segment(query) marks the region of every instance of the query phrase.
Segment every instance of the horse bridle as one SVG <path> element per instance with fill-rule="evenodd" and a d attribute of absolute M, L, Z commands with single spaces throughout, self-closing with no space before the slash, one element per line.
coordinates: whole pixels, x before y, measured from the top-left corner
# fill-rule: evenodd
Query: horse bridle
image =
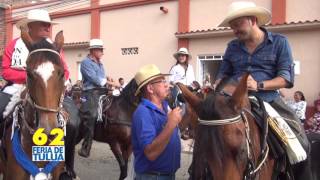
<path fill-rule="evenodd" d="M 46 107 L 36 104 L 34 100 L 32 99 L 28 90 L 28 84 L 26 83 L 27 90 L 25 99 L 24 100 L 23 104 L 29 103 L 32 107 L 32 108 L 36 109 L 40 111 L 52 113 L 58 113 L 58 121 L 59 125 L 63 126 L 61 121 L 64 121 L 60 115 L 65 116 L 63 112 L 62 111 L 62 105 L 64 98 L 64 93 L 61 94 L 58 107 L 54 109 L 55 108 L 50 108 Z M 30 52 L 28 56 L 28 58 L 33 54 L 37 52 L 41 52 L 45 51 L 47 52 L 51 52 L 59 56 L 60 59 L 61 57 L 61 56 L 57 51 L 50 49 L 44 48 L 40 48 L 42 49 L 37 49 Z M 30 127 L 30 125 L 24 120 L 23 119 L 24 126 L 25 124 L 28 130 L 29 130 L 30 134 L 34 134 L 35 130 L 34 128 Z"/>
<path fill-rule="evenodd" d="M 265 149 L 262 150 L 262 158 L 258 158 L 258 160 L 261 159 L 261 161 L 257 164 L 259 165 L 254 165 L 252 149 L 252 146 L 250 136 L 250 128 L 247 116 L 245 112 L 249 113 L 253 118 L 254 116 L 248 109 L 244 108 L 243 108 L 239 115 L 236 116 L 231 118 L 221 119 L 207 120 L 203 120 L 199 118 L 198 121 L 200 125 L 209 126 L 221 126 L 233 124 L 240 122 L 242 120 L 245 126 L 245 133 L 246 139 L 247 153 L 248 163 L 244 175 L 243 179 L 245 180 L 254 178 L 256 174 L 261 168 L 262 166 L 265 162 L 269 153 L 269 146 L 267 145 L 266 144 Z M 228 97 L 231 97 L 231 95 L 223 90 L 218 92 L 218 94 Z"/>

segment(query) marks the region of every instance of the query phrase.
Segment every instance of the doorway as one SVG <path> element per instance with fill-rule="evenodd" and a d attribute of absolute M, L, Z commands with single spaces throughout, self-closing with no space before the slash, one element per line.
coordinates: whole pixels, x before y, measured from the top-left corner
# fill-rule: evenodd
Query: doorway
<path fill-rule="evenodd" d="M 199 71 L 197 72 L 199 73 L 198 76 L 199 77 L 198 81 L 203 87 L 205 80 L 205 78 L 207 74 L 210 75 L 210 83 L 213 84 L 216 79 L 216 76 L 218 72 L 219 67 L 222 61 L 223 57 L 222 55 L 214 55 L 211 54 L 207 55 L 198 55 L 197 60 L 198 58 L 197 62 Z"/>

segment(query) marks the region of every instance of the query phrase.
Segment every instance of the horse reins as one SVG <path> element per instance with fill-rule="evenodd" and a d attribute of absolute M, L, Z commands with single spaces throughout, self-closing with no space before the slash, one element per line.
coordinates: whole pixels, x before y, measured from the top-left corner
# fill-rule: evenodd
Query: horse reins
<path fill-rule="evenodd" d="M 246 116 L 245 112 L 249 113 L 250 115 L 254 117 L 254 116 L 249 110 L 244 108 L 240 113 L 241 114 L 231 118 L 210 120 L 203 120 L 199 118 L 198 121 L 200 125 L 209 126 L 221 126 L 233 124 L 240 122 L 242 120 L 245 126 L 245 133 L 246 139 L 247 153 L 249 162 L 247 166 L 248 174 L 244 173 L 244 175 L 243 179 L 245 180 L 249 178 L 249 179 L 254 177 L 259 170 L 261 170 L 262 165 L 264 164 L 267 158 L 269 151 L 269 147 L 267 143 L 265 147 L 262 151 L 261 160 L 255 168 L 253 168 L 254 165 L 252 161 L 252 153 L 249 151 L 252 151 L 251 145 L 250 132 L 250 128 L 247 116 Z M 220 91 L 219 94 L 226 96 L 231 97 L 231 95 L 223 91 Z"/>

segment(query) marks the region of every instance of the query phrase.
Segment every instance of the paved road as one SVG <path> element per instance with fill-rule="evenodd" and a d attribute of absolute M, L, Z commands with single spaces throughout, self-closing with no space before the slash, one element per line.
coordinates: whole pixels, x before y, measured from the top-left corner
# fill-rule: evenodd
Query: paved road
<path fill-rule="evenodd" d="M 78 156 L 77 152 L 80 147 L 79 144 L 76 148 L 75 169 L 79 178 L 82 180 L 118 180 L 120 172 L 118 164 L 111 151 L 108 144 L 102 143 L 94 142 L 92 148 L 91 153 L 89 158 L 83 158 Z M 184 180 L 188 179 L 187 169 L 192 159 L 192 154 L 184 152 L 181 157 L 182 161 L 181 163 L 181 167 L 176 175 L 176 180 Z"/>

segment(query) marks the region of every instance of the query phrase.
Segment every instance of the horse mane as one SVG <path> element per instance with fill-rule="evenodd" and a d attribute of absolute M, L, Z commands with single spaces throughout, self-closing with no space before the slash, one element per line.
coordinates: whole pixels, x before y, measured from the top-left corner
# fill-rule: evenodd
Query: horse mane
<path fill-rule="evenodd" d="M 53 53 L 48 53 L 45 51 L 44 51 L 34 54 L 31 55 L 32 59 L 36 59 L 41 60 L 41 59 L 46 60 L 48 60 L 54 64 L 61 66 L 62 66 L 62 64 L 60 58 L 57 58 L 57 54 Z M 59 52 L 56 48 L 54 44 L 50 43 L 46 38 L 44 38 L 39 41 L 33 44 L 32 45 L 29 50 L 30 52 L 39 49 L 49 49 Z"/>
<path fill-rule="evenodd" d="M 129 102 L 130 105 L 137 103 L 138 99 L 134 94 L 138 87 L 137 83 L 136 83 L 135 79 L 131 79 L 130 81 L 125 87 L 122 91 L 119 97 L 119 98 L 123 98 L 128 102 Z"/>
<path fill-rule="evenodd" d="M 199 124 L 196 135 L 197 140 L 194 148 L 195 164 L 195 179 L 200 179 L 206 176 L 205 170 L 208 166 L 206 157 L 212 157 L 221 167 L 223 160 L 223 154 L 225 154 L 226 150 L 224 145 L 224 141 L 222 135 L 221 129 L 216 126 L 208 126 Z M 201 108 L 201 112 L 198 114 L 200 119 L 210 121 L 217 120 L 218 114 L 217 110 L 221 107 L 215 109 L 215 98 L 218 93 L 223 90 L 224 87 L 229 84 L 235 85 L 238 83 L 234 79 L 230 78 L 223 78 L 218 85 L 214 93 L 210 93 L 204 101 L 200 104 Z"/>

